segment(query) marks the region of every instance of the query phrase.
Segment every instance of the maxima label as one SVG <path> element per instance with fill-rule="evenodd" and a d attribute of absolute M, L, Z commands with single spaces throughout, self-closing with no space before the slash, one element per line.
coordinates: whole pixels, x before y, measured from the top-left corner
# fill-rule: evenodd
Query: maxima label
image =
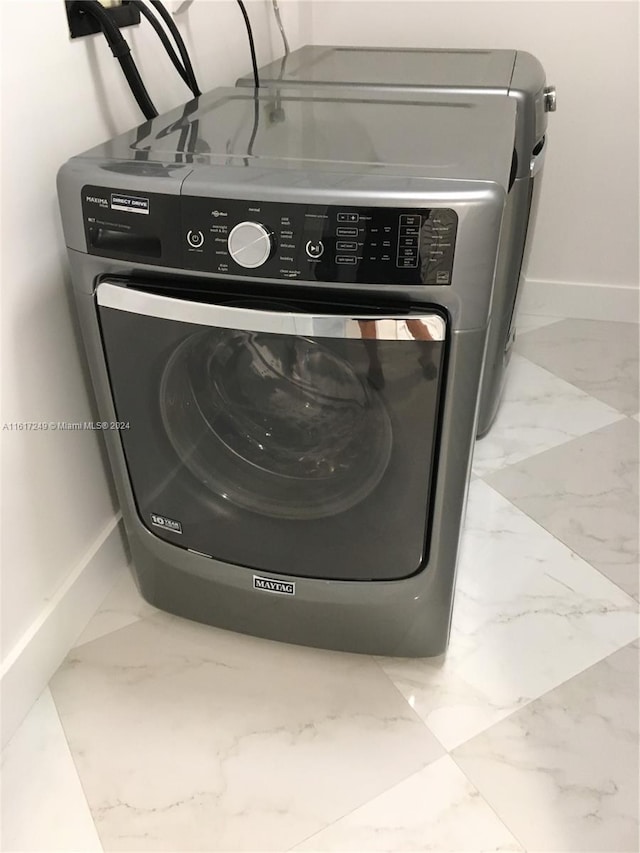
<path fill-rule="evenodd" d="M 291 582 L 286 582 L 269 578 L 260 577 L 253 575 L 253 585 L 254 589 L 265 591 L 277 594 L 291 595 L 295 595 L 295 583 Z"/>
<path fill-rule="evenodd" d="M 132 196 L 120 194 L 111 194 L 111 209 L 143 214 L 149 214 L 149 198 Z"/>

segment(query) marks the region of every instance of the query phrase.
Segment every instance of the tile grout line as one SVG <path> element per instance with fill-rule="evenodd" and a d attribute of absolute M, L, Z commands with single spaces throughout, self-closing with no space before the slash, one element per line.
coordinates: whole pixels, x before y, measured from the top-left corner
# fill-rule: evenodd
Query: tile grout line
<path fill-rule="evenodd" d="M 544 366 L 535 361 L 530 357 L 519 352 L 517 348 L 513 351 L 520 358 L 551 376 L 558 381 L 563 382 L 570 386 L 581 394 L 618 414 L 620 419 L 629 415 L 622 412 L 614 406 L 598 398 L 569 380 L 561 376 Z M 531 330 L 534 332 L 539 330 Z"/>
<path fill-rule="evenodd" d="M 500 824 L 506 828 L 520 846 L 523 853 L 530 853 L 530 852 L 517 833 L 513 830 L 509 824 L 499 813 L 490 801 L 473 781 L 469 777 L 463 768 L 459 764 L 456 759 L 455 755 L 449 752 L 449 756 L 455 765 L 475 791 L 477 791 L 478 795 L 496 817 Z M 501 721 L 493 725 L 499 725 Z M 533 850 L 531 853 L 535 853 Z"/>
<path fill-rule="evenodd" d="M 563 448 L 575 441 L 588 437 L 602 430 L 629 419 L 634 420 L 634 416 L 629 416 L 619 412 L 619 410 L 613 409 L 619 416 L 610 422 L 587 432 L 572 436 L 558 444 L 547 447 L 521 459 L 513 461 L 496 468 L 492 468 L 482 473 L 473 472 L 473 457 L 472 460 L 472 473 L 476 479 L 480 479 L 484 481 L 488 477 L 503 472 L 534 459 L 546 453 Z M 608 405 L 588 395 L 593 400 L 602 405 Z M 481 441 L 491 433 L 491 429 L 479 440 Z M 560 379 L 560 377 L 554 377 Z"/>
<path fill-rule="evenodd" d="M 102 850 L 105 851 L 104 843 L 97 825 L 85 790 L 83 781 L 75 760 L 68 738 L 67 733 L 60 714 L 54 694 L 50 687 L 50 682 L 45 689 L 49 690 L 52 700 L 56 717 L 59 723 L 67 751 L 72 763 L 88 813 L 89 814 Z"/>
<path fill-rule="evenodd" d="M 499 824 L 510 833 L 521 849 L 521 853 L 528 853 L 527 848 L 502 818 L 480 790 L 459 765 L 450 751 L 446 753 L 423 767 L 411 773 L 399 781 L 357 806 L 349 810 L 317 831 L 312 833 L 289 847 L 287 851 L 295 851 L 298 846 L 322 833 L 353 813 L 370 804 L 379 797 L 384 795 L 421 773 L 428 767 L 445 757 L 451 759 L 457 768 L 462 774 L 475 793 L 495 816 Z"/>
<path fill-rule="evenodd" d="M 640 634 L 639 636 L 630 641 L 624 643 L 616 648 L 606 651 L 603 656 L 588 664 L 584 669 L 580 670 L 538 696 L 531 698 L 511 711 L 504 717 L 493 722 L 489 726 L 474 734 L 459 743 L 449 751 L 446 752 L 453 758 L 453 753 L 461 747 L 467 745 L 476 738 L 487 734 L 491 729 L 500 725 L 538 701 L 543 699 L 555 691 L 563 687 L 576 678 L 580 677 L 594 667 L 601 664 L 620 651 L 637 643 L 640 638 Z"/>
<path fill-rule="evenodd" d="M 145 617 L 141 616 L 137 616 L 128 623 L 109 630 L 104 633 L 75 645 L 70 649 L 64 660 L 66 661 L 69 656 L 73 652 L 84 647 L 89 644 L 106 638 L 139 622 L 144 620 Z M 96 613 L 93 618 L 95 618 Z"/>
<path fill-rule="evenodd" d="M 74 644 L 65 657 L 65 661 L 73 651 L 83 648 L 90 643 L 100 640 L 127 628 L 141 621 L 145 621 L 149 615 L 153 615 L 153 613 L 131 613 L 131 620 L 125 624 L 110 629 L 92 638 L 79 643 Z M 83 634 L 86 632 L 94 620 L 101 614 L 112 612 L 116 614 L 119 612 L 116 608 L 113 611 L 103 610 L 101 605 L 85 628 Z M 115 591 L 118 585 L 122 581 L 121 577 L 107 595 L 103 602 L 103 606 L 106 601 Z M 134 574 L 133 564 L 131 559 L 124 568 L 130 575 Z M 143 605 L 153 607 L 153 605 L 149 605 L 136 588 L 136 591 Z M 153 612 L 157 612 L 156 607 Z"/>
<path fill-rule="evenodd" d="M 482 800 L 496 817 L 501 825 L 504 826 L 520 846 L 523 853 L 528 853 L 527 849 L 518 836 L 512 830 L 478 788 L 459 765 L 453 754 L 453 750 L 449 750 L 431 730 L 425 720 L 424 720 L 416 714 L 425 727 L 445 750 L 445 755 L 452 760 L 468 782 Z M 414 713 L 416 713 L 395 683 L 382 668 L 378 661 L 374 657 L 374 661 L 380 670 L 406 702 Z M 506 717 L 491 725 L 496 725 L 502 722 L 520 709 L 518 708 Z M 468 742 L 478 735 L 474 735 L 463 742 L 464 744 Z M 482 734 L 493 726 L 490 726 L 478 734 Z M 454 750 L 463 745 L 462 743 L 455 745 Z"/>
<path fill-rule="evenodd" d="M 582 556 L 569 545 L 549 530 L 535 518 L 530 513 L 513 502 L 510 497 L 505 494 L 492 484 L 486 481 L 485 476 L 490 476 L 497 472 L 490 472 L 486 475 L 477 478 L 483 482 L 485 486 L 491 489 L 499 495 L 518 511 L 525 516 L 577 558 L 585 563 L 605 580 L 625 595 L 633 604 L 637 616 L 640 616 L 640 602 L 631 595 L 615 581 L 609 577 L 597 567 L 593 565 L 587 558 Z M 511 467 L 515 467 L 530 459 L 534 459 L 538 454 L 535 455 L 519 462 L 513 464 L 513 466 L 506 466 L 499 471 L 506 471 Z M 594 433 L 588 433 L 583 436 L 579 436 L 572 440 L 572 441 L 581 439 Z M 543 454 L 550 451 L 542 451 Z M 640 624 L 639 626 L 639 637 L 640 635 Z M 552 448 L 549 450 L 554 450 L 557 448 Z"/>
<path fill-rule="evenodd" d="M 550 368 L 538 363 L 534 358 L 519 351 L 516 343 L 514 347 L 514 351 L 519 357 L 524 358 L 557 378 L 567 383 L 593 399 L 619 412 L 622 416 L 631 417 L 635 417 L 634 413 L 620 412 L 619 408 L 577 385 L 572 381 L 556 373 Z M 584 318 L 563 317 L 558 319 L 562 322 L 580 321 L 585 322 L 599 323 L 601 321 Z M 543 331 L 556 324 L 550 323 L 522 333 L 522 336 Z M 632 323 L 624 322 L 623 324 L 640 328 L 637 321 Z M 617 324 L 618 321 L 603 321 L 605 322 Z M 635 344 L 637 349 L 638 341 L 636 340 Z M 588 342 L 585 338 L 583 342 Z M 601 342 L 595 341 L 596 344 Z"/>
<path fill-rule="evenodd" d="M 509 831 L 522 847 L 523 853 L 535 853 L 535 851 L 530 851 L 511 827 L 506 820 L 502 818 L 498 812 L 458 762 L 454 753 L 459 748 L 469 743 L 477 737 L 484 736 L 494 728 L 499 726 L 510 718 L 535 702 L 540 701 L 573 680 L 582 676 L 591 669 L 595 668 L 623 649 L 634 647 L 639 642 L 637 638 L 610 652 L 584 669 L 544 693 L 540 696 L 528 702 L 512 712 L 506 717 L 492 724 L 492 725 L 456 746 L 448 755 L 490 808 L 501 822 Z"/>
<path fill-rule="evenodd" d="M 397 782 L 381 791 L 377 794 L 356 806 L 350 809 L 343 814 L 333 820 L 325 826 L 302 839 L 298 841 L 287 850 L 292 852 L 301 844 L 313 838 L 333 826 L 340 821 L 362 808 L 368 805 L 376 799 L 392 790 L 398 785 L 403 784 L 414 776 L 421 772 L 427 767 L 435 762 L 430 763 L 408 774 Z M 439 760 L 445 756 L 440 756 L 433 761 Z"/>
<path fill-rule="evenodd" d="M 598 664 L 630 643 L 622 643 L 622 645 L 606 650 L 601 657 L 567 678 L 562 682 L 546 691 L 540 696 L 531 698 L 511 711 L 504 717 L 459 743 L 450 751 L 430 728 L 424 719 L 418 715 L 392 679 L 385 671 L 377 659 L 371 655 L 374 662 L 383 674 L 393 686 L 414 714 L 443 748 L 447 754 L 451 755 L 453 751 L 499 724 L 554 690 Z M 509 499 L 482 478 L 477 478 L 482 480 L 485 486 L 492 490 L 535 524 L 538 528 L 551 537 L 576 557 L 582 560 L 607 581 L 619 589 L 617 585 L 568 546 L 529 515 L 518 507 Z M 623 590 L 620 591 L 633 603 L 636 616 L 640 616 L 640 605 L 635 599 Z M 639 621 L 636 636 L 631 642 L 637 642 L 640 638 L 640 623 Z M 455 619 L 455 608 L 453 616 Z"/>
<path fill-rule="evenodd" d="M 430 728 L 427 723 L 415 710 L 394 681 L 385 671 L 380 663 L 375 656 L 370 656 L 376 666 L 380 672 L 393 688 L 409 708 L 414 717 L 426 728 L 429 733 L 437 742 L 442 748 L 447 755 L 449 751 L 446 746 L 436 735 Z M 413 660 L 420 660 L 420 658 L 413 658 Z"/>
<path fill-rule="evenodd" d="M 367 655 L 379 672 L 408 707 L 416 722 L 420 723 L 443 750 L 443 754 L 380 791 L 372 797 L 345 812 L 322 828 L 301 839 L 287 849 L 292 852 L 297 846 L 314 837 L 334 825 L 339 821 L 372 802 L 372 801 L 394 789 L 398 785 L 402 784 L 439 760 L 449 754 L 446 748 L 431 730 L 423 719 L 416 712 L 393 681 L 382 668 L 375 656 Z"/>

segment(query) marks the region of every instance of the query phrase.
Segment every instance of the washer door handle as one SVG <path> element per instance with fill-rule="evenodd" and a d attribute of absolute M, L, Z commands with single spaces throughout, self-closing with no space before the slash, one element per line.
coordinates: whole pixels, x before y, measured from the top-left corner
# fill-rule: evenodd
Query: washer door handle
<path fill-rule="evenodd" d="M 220 328 L 308 337 L 357 339 L 399 340 L 416 339 L 442 341 L 446 338 L 446 324 L 444 318 L 437 313 L 388 315 L 369 315 L 297 313 L 288 311 L 270 311 L 178 299 L 141 290 L 104 279 L 97 287 L 96 295 L 98 306 L 161 319 Z"/>

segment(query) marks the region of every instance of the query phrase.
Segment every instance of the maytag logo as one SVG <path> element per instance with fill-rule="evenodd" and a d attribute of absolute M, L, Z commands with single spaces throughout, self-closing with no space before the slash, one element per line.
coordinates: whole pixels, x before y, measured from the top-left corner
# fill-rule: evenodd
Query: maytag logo
<path fill-rule="evenodd" d="M 86 203 L 92 203 L 99 204 L 104 206 L 108 206 L 108 200 L 104 198 L 91 196 L 86 196 Z"/>
<path fill-rule="evenodd" d="M 256 576 L 254 574 L 253 579 L 253 585 L 254 589 L 265 591 L 277 594 L 290 595 L 295 595 L 295 583 L 291 582 L 285 582 L 273 579 Z"/>

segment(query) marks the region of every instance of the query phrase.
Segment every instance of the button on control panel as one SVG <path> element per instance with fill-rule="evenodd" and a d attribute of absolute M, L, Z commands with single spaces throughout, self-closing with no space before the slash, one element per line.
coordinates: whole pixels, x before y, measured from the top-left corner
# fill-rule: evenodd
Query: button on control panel
<path fill-rule="evenodd" d="M 189 230 L 187 233 L 187 242 L 191 248 L 198 249 L 202 247 L 204 243 L 204 236 L 202 231 Z"/>
<path fill-rule="evenodd" d="M 448 208 L 408 209 L 309 205 L 184 196 L 181 200 L 183 233 L 185 237 L 182 262 L 185 268 L 224 275 L 332 282 L 398 285 L 451 285 L 458 219 L 456 212 Z"/>
<path fill-rule="evenodd" d="M 320 239 L 315 241 L 308 241 L 305 248 L 307 254 L 309 258 L 316 260 L 323 256 L 324 250 L 324 244 Z"/>
<path fill-rule="evenodd" d="M 397 254 L 397 266 L 401 268 L 417 268 L 419 260 L 419 249 L 418 245 L 422 223 L 422 218 L 420 215 L 404 214 L 399 216 L 399 230 Z"/>

